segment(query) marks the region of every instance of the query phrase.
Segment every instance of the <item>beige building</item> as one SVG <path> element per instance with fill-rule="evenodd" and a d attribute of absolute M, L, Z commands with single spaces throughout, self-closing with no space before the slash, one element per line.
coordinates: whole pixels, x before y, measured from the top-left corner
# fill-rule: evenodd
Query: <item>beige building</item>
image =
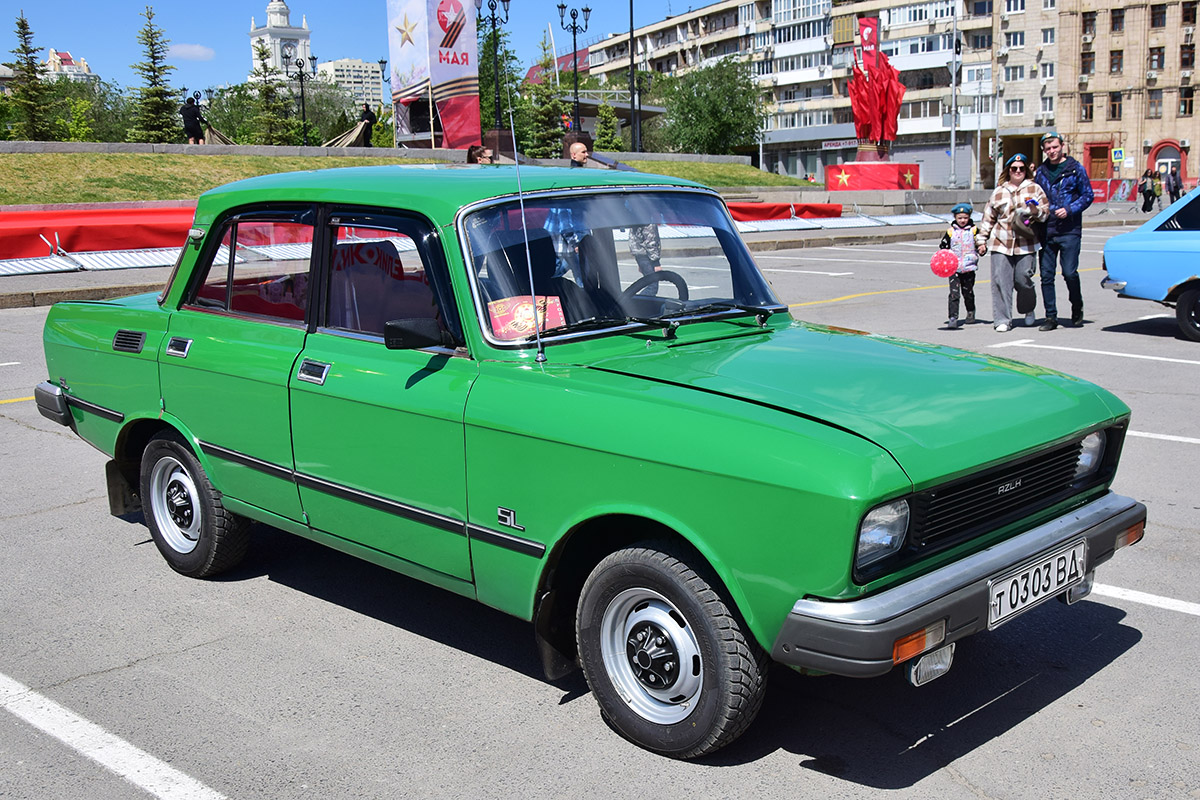
<path fill-rule="evenodd" d="M 1159 3 L 1083 0 L 1061 0 L 1060 25 L 1062 40 L 1059 129 L 1069 138 L 1072 151 L 1094 179 L 1106 177 L 1135 178 L 1146 169 L 1177 166 L 1186 183 L 1194 183 L 1200 170 L 1200 161 L 1194 151 L 1200 137 L 1195 98 L 1197 1 L 1187 0 Z M 1122 151 L 1120 161 L 1112 158 L 1117 151 Z"/>
<path fill-rule="evenodd" d="M 59 51 L 51 49 L 46 61 L 42 67 L 41 76 L 46 79 L 53 80 L 61 77 L 65 77 L 72 81 L 98 83 L 101 76 L 92 73 L 85 59 L 73 57 L 69 51 Z"/>
<path fill-rule="evenodd" d="M 359 59 L 344 58 L 320 63 L 318 67 L 318 75 L 327 82 L 335 84 L 344 90 L 353 97 L 356 105 L 366 103 L 375 108 L 383 103 L 382 76 L 381 68 L 379 62 L 365 62 Z"/>

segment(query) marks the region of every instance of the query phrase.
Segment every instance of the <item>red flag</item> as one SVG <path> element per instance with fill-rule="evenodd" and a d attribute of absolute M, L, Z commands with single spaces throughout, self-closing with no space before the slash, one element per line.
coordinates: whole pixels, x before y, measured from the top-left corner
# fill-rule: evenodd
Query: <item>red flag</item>
<path fill-rule="evenodd" d="M 868 70 L 874 67 L 879 49 L 879 17 L 864 17 L 859 19 L 859 33 L 864 65 Z"/>

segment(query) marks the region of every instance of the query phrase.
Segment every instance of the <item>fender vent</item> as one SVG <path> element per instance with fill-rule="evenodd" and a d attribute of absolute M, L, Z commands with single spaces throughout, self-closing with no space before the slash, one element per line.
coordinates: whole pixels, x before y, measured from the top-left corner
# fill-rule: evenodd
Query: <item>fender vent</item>
<path fill-rule="evenodd" d="M 112 348 L 117 351 L 132 353 L 140 353 L 143 348 L 146 336 L 145 332 L 125 330 L 118 330 L 113 338 Z"/>

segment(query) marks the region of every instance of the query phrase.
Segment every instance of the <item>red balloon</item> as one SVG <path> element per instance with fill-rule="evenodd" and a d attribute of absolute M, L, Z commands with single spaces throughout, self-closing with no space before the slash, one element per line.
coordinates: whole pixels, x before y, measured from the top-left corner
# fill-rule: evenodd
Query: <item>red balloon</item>
<path fill-rule="evenodd" d="M 959 258 L 951 251 L 947 249 L 940 249 L 931 257 L 930 267 L 933 273 L 938 276 L 944 278 L 952 275 L 959 269 Z"/>

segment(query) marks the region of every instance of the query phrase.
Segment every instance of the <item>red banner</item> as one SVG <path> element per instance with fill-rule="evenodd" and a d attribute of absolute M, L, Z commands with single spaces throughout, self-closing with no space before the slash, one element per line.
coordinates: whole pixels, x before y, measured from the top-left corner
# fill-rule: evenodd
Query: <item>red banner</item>
<path fill-rule="evenodd" d="M 821 218 L 840 217 L 842 213 L 842 204 L 827 204 L 807 203 L 803 204 L 736 202 L 727 203 L 734 220 L 746 222 L 772 220 L 783 220 L 795 218 Z"/>
<path fill-rule="evenodd" d="M 886 162 L 855 162 L 827 167 L 825 173 L 827 191 L 899 189 L 920 189 L 920 165 Z"/>
<path fill-rule="evenodd" d="M 12 211 L 0 214 L 0 259 L 31 258 L 51 255 L 51 249 L 39 236 L 53 243 L 57 240 L 67 252 L 85 252 L 153 248 L 182 247 L 194 217 L 195 206 L 150 208 Z"/>
<path fill-rule="evenodd" d="M 874 67 L 876 63 L 876 55 L 879 49 L 879 17 L 863 17 L 858 19 L 859 25 L 860 44 L 862 52 L 863 64 L 869 69 Z"/>

